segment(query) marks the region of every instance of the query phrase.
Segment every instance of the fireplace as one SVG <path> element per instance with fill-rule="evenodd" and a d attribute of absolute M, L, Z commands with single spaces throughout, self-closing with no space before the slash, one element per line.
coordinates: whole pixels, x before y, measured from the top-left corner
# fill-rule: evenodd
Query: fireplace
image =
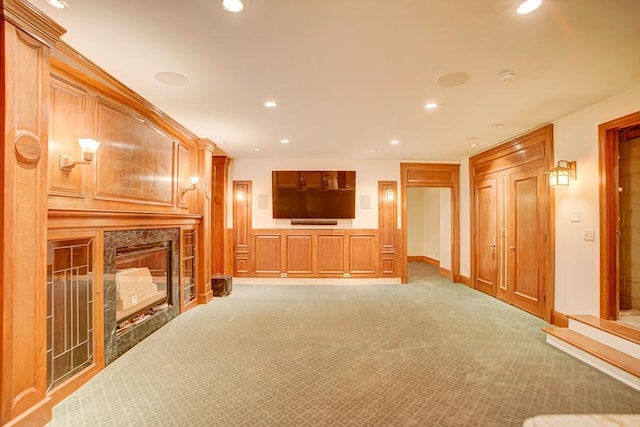
<path fill-rule="evenodd" d="M 108 364 L 179 314 L 179 240 L 180 232 L 178 228 L 168 229 L 134 230 L 104 232 L 104 300 L 105 364 Z"/>

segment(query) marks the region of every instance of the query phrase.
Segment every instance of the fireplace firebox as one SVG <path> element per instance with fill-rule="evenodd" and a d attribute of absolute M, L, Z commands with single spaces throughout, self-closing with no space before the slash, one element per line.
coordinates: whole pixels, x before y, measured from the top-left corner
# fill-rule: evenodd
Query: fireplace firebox
<path fill-rule="evenodd" d="M 108 364 L 179 314 L 179 241 L 180 231 L 176 228 L 169 229 L 132 230 L 105 232 L 104 255 L 104 290 L 105 364 Z"/>

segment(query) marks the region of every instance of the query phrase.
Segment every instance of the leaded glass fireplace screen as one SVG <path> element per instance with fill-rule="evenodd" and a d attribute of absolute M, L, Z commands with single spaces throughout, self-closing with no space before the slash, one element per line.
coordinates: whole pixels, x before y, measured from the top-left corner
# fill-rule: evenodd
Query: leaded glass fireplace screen
<path fill-rule="evenodd" d="M 94 360 L 94 340 L 93 307 L 94 283 L 93 260 L 94 243 L 93 239 L 79 239 L 81 240 L 48 241 L 47 261 L 47 391 L 51 390 L 92 364 Z"/>

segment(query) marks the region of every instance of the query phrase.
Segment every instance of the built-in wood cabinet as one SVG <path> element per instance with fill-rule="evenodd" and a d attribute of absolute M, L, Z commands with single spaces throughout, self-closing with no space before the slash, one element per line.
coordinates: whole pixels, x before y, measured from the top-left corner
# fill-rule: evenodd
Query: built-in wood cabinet
<path fill-rule="evenodd" d="M 550 321 L 553 306 L 553 209 L 547 177 L 547 172 L 552 165 L 553 127 L 549 125 L 471 158 L 470 162 L 472 230 L 471 265 L 472 287 Z"/>

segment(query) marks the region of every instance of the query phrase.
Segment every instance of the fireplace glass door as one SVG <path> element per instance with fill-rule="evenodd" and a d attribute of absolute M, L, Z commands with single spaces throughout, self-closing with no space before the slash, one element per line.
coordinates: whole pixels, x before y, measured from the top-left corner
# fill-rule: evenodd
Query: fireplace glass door
<path fill-rule="evenodd" d="M 93 259 L 94 243 L 93 239 L 82 239 L 80 240 L 49 241 L 47 251 L 47 379 L 47 391 L 51 390 L 94 363 L 94 282 Z"/>

